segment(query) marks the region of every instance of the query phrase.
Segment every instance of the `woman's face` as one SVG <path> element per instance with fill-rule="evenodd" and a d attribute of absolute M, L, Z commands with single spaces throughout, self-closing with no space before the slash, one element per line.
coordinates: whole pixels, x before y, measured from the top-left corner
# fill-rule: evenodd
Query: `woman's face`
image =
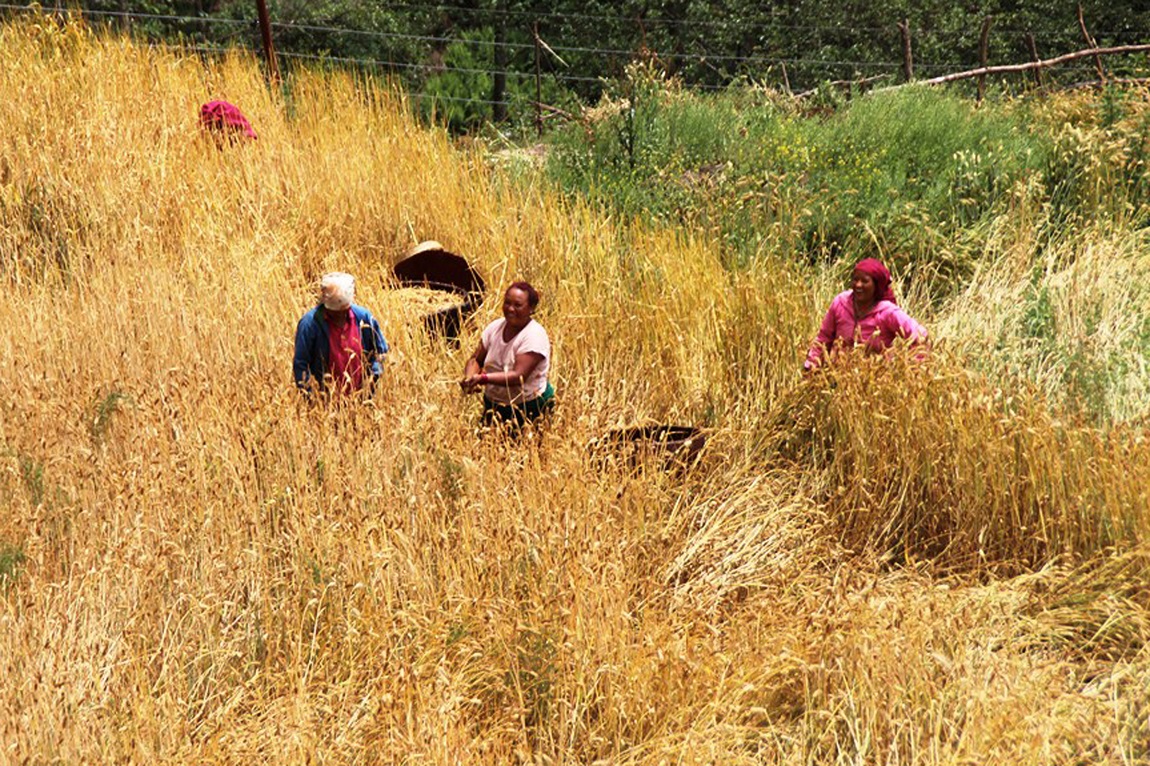
<path fill-rule="evenodd" d="M 852 274 L 851 285 L 854 300 L 857 304 L 865 306 L 872 304 L 875 299 L 875 283 L 873 277 L 856 269 Z"/>
<path fill-rule="evenodd" d="M 520 327 L 526 325 L 531 319 L 532 311 L 528 301 L 528 297 L 525 291 L 515 288 L 506 290 L 503 303 L 503 314 L 508 324 L 514 327 Z"/>

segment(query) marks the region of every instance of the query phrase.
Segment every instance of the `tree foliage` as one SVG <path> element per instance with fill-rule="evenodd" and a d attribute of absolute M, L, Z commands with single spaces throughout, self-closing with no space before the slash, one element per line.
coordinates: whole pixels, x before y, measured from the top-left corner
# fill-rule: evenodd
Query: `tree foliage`
<path fill-rule="evenodd" d="M 988 63 L 1017 63 L 1031 59 L 1029 36 L 1043 57 L 1086 48 L 1075 5 L 1038 6 L 1016 0 L 930 0 L 911 4 L 901 0 L 726 0 L 460 0 L 452 4 L 396 4 L 350 0 L 275 0 L 269 2 L 276 45 L 287 61 L 319 55 L 368 61 L 370 67 L 396 75 L 416 91 L 433 81 L 439 93 L 450 92 L 457 97 L 506 103 L 513 93 L 524 93 L 538 68 L 550 84 L 592 103 L 602 95 L 603 80 L 620 77 L 629 62 L 642 58 L 693 87 L 720 88 L 740 79 L 803 91 L 830 80 L 884 78 L 894 83 L 902 76 L 903 49 L 898 24 L 905 20 L 911 32 L 916 76 L 926 77 L 978 66 L 981 26 L 991 18 Z M 95 0 L 81 4 L 98 19 L 153 37 L 225 45 L 260 46 L 254 2 L 246 0 Z M 1143 42 L 1142 32 L 1150 26 L 1150 6 L 1136 0 L 1089 0 L 1081 5 L 1088 29 L 1100 45 Z M 1093 64 L 1087 60 L 1060 74 L 1066 80 L 1090 78 Z M 1137 70 L 1142 61 L 1112 62 L 1118 71 Z M 447 58 L 467 62 L 467 67 L 445 65 Z M 547 47 L 535 49 L 536 32 Z"/>

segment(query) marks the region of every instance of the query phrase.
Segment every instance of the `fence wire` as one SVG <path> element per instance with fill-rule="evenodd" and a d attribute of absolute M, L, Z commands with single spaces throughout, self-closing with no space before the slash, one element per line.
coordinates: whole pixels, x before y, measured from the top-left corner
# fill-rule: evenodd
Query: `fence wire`
<path fill-rule="evenodd" d="M 736 77 L 764 82 L 770 79 L 777 87 L 787 87 L 787 78 L 822 81 L 898 76 L 903 63 L 812 56 L 714 53 L 696 41 L 697 51 L 663 51 L 565 45 L 557 41 L 547 43 L 548 52 L 539 64 L 547 83 L 588 92 L 601 91 L 610 79 L 621 74 L 621 64 L 645 56 L 672 67 L 691 89 L 714 92 L 725 89 Z M 474 65 L 462 66 L 425 58 L 421 61 L 365 56 L 327 55 L 281 47 L 277 54 L 288 61 L 384 72 L 405 77 L 413 100 L 472 105 L 481 108 L 511 106 L 516 97 L 490 98 L 441 94 L 420 89 L 445 76 L 472 78 L 471 86 L 490 83 L 499 78 L 522 90 L 530 89 L 535 77 L 536 44 L 462 36 L 408 34 L 280 20 L 272 22 L 272 32 L 333 35 L 387 44 L 413 45 L 443 52 L 453 45 L 490 55 L 499 48 L 512 57 L 528 55 L 528 65 L 521 68 Z M 226 28 L 225 41 L 249 33 L 253 49 L 258 47 L 259 29 L 255 19 L 239 19 L 217 16 L 191 16 L 132 10 L 109 10 L 32 4 L 24 5 L 0 3 L 0 13 L 53 13 L 100 22 L 113 22 L 138 32 L 137 24 L 149 22 L 179 26 L 184 32 L 192 28 Z M 608 14 L 554 13 L 444 5 L 392 4 L 388 10 L 453 12 L 487 18 L 521 18 L 525 26 L 555 20 L 570 21 L 635 23 L 635 18 Z M 892 28 L 865 28 L 836 25 L 790 25 L 773 21 L 752 25 L 753 30 L 767 32 L 798 31 L 827 35 L 896 34 Z M 598 76 L 566 70 L 552 59 L 583 56 L 618 65 Z M 730 20 L 703 20 L 643 18 L 643 25 L 705 30 L 730 25 Z M 937 75 L 971 68 L 970 61 L 914 61 L 915 73 Z M 180 46 L 165 46 L 208 55 L 220 55 L 240 46 L 212 45 L 211 41 L 195 40 Z M 1058 69 L 1066 75 L 1089 76 L 1095 71 L 1086 61 Z M 699 67 L 724 81 L 717 83 L 690 76 L 689 67 Z M 995 34 L 1023 35 L 1022 29 L 994 29 Z M 1120 38 L 1122 33 L 1095 32 L 1095 37 Z M 931 40 L 929 31 L 918 34 Z"/>

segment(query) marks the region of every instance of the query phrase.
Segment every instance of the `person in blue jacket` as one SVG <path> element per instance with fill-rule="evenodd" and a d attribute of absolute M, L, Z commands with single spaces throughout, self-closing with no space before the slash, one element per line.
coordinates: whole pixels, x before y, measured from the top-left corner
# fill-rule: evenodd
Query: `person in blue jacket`
<path fill-rule="evenodd" d="M 382 373 L 382 365 L 389 348 L 377 321 L 367 308 L 353 304 L 355 284 L 353 275 L 333 271 L 323 276 L 320 285 L 320 303 L 301 318 L 297 326 L 293 364 L 293 374 L 297 387 L 307 395 L 321 390 L 335 397 L 363 391 L 370 395 L 376 381 Z"/>

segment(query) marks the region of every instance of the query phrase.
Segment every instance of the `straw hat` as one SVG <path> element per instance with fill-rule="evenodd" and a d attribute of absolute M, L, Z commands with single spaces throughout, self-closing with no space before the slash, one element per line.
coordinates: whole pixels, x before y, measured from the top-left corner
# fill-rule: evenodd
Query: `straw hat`
<path fill-rule="evenodd" d="M 418 254 L 431 251 L 448 252 L 439 241 L 431 240 L 426 240 L 416 245 L 408 251 L 405 257 L 411 257 Z"/>

